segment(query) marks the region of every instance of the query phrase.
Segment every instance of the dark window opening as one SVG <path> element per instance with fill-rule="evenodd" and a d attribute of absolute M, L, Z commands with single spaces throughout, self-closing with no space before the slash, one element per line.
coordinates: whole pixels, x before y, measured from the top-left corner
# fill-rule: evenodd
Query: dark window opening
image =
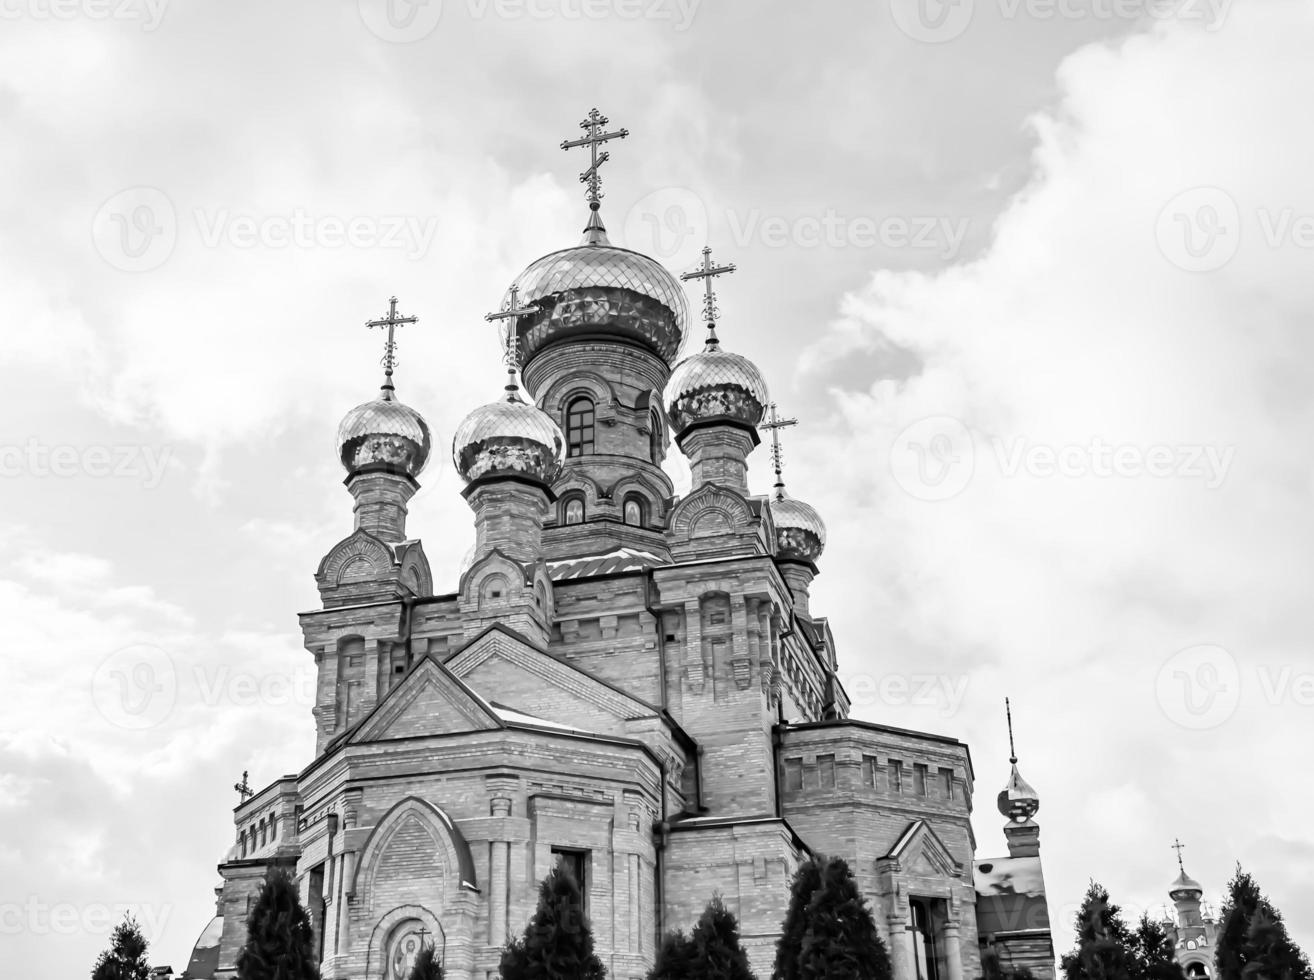
<path fill-rule="evenodd" d="M 801 791 L 803 787 L 803 767 L 801 758 L 788 758 L 784 761 L 785 791 Z"/>
<path fill-rule="evenodd" d="M 941 768 L 938 770 L 939 782 L 939 789 L 941 798 L 949 800 L 954 799 L 953 786 L 953 769 Z"/>
<path fill-rule="evenodd" d="M 557 866 L 573 877 L 579 887 L 583 903 L 582 914 L 587 916 L 588 900 L 588 870 L 590 851 L 561 848 L 553 848 L 552 852 Z"/>
<path fill-rule="evenodd" d="M 910 902 L 913 926 L 913 950 L 915 965 L 915 980 L 940 980 L 942 973 L 941 958 L 943 954 L 938 917 L 934 913 L 928 900 L 913 898 Z"/>
<path fill-rule="evenodd" d="M 595 444 L 595 404 L 589 397 L 578 397 L 569 403 L 566 414 L 567 456 L 576 457 L 593 453 Z"/>
<path fill-rule="evenodd" d="M 927 796 L 927 766 L 923 764 L 914 764 L 913 768 L 914 784 L 914 794 L 920 796 Z"/>
<path fill-rule="evenodd" d="M 623 518 L 626 525 L 641 527 L 646 524 L 645 508 L 643 499 L 637 495 L 626 496 L 623 509 Z"/>
<path fill-rule="evenodd" d="M 566 500 L 563 506 L 563 523 L 567 525 L 581 524 L 584 520 L 585 512 L 583 497 L 575 496 Z"/>
<path fill-rule="evenodd" d="M 888 791 L 891 793 L 903 793 L 902 764 L 900 760 L 892 759 L 887 760 L 888 778 Z"/>
<path fill-rule="evenodd" d="M 835 758 L 834 754 L 818 755 L 817 761 L 819 784 L 820 789 L 834 789 L 836 784 L 835 763 Z"/>

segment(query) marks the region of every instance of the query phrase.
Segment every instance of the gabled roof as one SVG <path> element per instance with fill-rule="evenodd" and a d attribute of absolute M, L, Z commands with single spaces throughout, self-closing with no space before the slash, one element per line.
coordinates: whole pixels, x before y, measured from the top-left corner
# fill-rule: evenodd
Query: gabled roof
<path fill-rule="evenodd" d="M 489 703 L 449 670 L 432 657 L 427 656 L 418 662 L 396 687 L 368 714 L 347 741 L 355 744 L 424 735 L 486 730 L 506 727 Z"/>
<path fill-rule="evenodd" d="M 959 877 L 965 868 L 954 858 L 953 854 L 925 819 L 917 819 L 910 824 L 882 860 L 896 860 L 904 873 L 919 874 L 930 877 Z"/>

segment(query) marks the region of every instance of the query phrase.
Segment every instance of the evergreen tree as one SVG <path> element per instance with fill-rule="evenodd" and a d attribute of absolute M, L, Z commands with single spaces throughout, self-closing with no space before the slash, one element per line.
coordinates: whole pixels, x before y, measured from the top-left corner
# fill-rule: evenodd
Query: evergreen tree
<path fill-rule="evenodd" d="M 816 857 L 811 857 L 800 864 L 791 882 L 790 899 L 782 927 L 781 936 L 776 945 L 776 953 L 772 980 L 799 980 L 798 961 L 807 927 L 807 907 L 821 882 L 824 861 Z"/>
<path fill-rule="evenodd" d="M 690 976 L 699 980 L 756 980 L 740 942 L 738 923 L 733 913 L 726 909 L 720 896 L 715 896 L 704 910 L 690 937 L 693 956 L 693 969 Z"/>
<path fill-rule="evenodd" d="M 583 903 L 579 886 L 568 871 L 558 866 L 541 883 L 537 909 L 520 938 L 512 940 L 503 952 L 500 967 L 501 980 L 605 980 L 606 970 L 595 954 L 591 930 L 583 911 Z"/>
<path fill-rule="evenodd" d="M 695 952 L 690 938 L 680 931 L 666 933 L 658 951 L 654 965 L 647 975 L 645 980 L 696 980 L 697 976 L 695 969 Z"/>
<path fill-rule="evenodd" d="M 425 944 L 419 951 L 408 976 L 408 980 L 444 980 L 444 974 L 435 949 L 433 945 Z"/>
<path fill-rule="evenodd" d="M 1120 908 L 1110 903 L 1107 890 L 1092 880 L 1075 920 L 1076 948 L 1061 958 L 1061 968 L 1066 980 L 1138 980 L 1139 966 L 1132 951 L 1132 935 L 1122 918 Z"/>
<path fill-rule="evenodd" d="M 313 931 L 309 915 L 301 903 L 294 880 L 286 869 L 272 867 L 267 874 L 248 917 L 246 942 L 236 958 L 236 975 L 239 980 L 319 980 Z"/>
<path fill-rule="evenodd" d="M 1223 906 L 1215 956 L 1218 980 L 1314 980 L 1307 957 L 1288 936 L 1280 913 L 1262 893 L 1254 878 L 1238 866 L 1228 886 L 1228 895 Z"/>
<path fill-rule="evenodd" d="M 1132 937 L 1131 950 L 1136 965 L 1135 972 L 1139 980 L 1184 980 L 1183 970 L 1175 959 L 1172 941 L 1160 923 L 1151 919 L 1147 914 L 1143 914 Z"/>
<path fill-rule="evenodd" d="M 125 914 L 124 920 L 112 931 L 110 949 L 101 953 L 92 971 L 92 980 L 148 980 L 150 968 L 147 958 L 148 943 L 143 936 L 135 919 L 129 914 Z"/>
<path fill-rule="evenodd" d="M 870 909 L 845 861 L 840 858 L 829 858 L 822 867 L 820 881 L 805 909 L 806 926 L 798 956 L 797 971 L 798 980 L 890 980 L 892 973 L 888 952 L 878 932 Z"/>

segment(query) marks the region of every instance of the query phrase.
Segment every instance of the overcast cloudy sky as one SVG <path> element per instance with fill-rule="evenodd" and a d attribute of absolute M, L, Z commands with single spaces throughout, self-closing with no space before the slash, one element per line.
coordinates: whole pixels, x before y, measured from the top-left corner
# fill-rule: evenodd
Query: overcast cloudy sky
<path fill-rule="evenodd" d="M 720 288 L 725 343 L 761 364 L 784 411 L 801 418 L 786 447 L 790 490 L 820 507 L 832 531 L 813 605 L 832 619 L 857 717 L 955 735 L 972 745 L 979 854 L 1004 853 L 993 797 L 1008 774 L 1001 699 L 1013 697 L 1023 771 L 1040 791 L 1043 852 L 1060 950 L 1071 945 L 1070 916 L 1091 876 L 1134 912 L 1164 903 L 1180 836 L 1188 868 L 1217 900 L 1236 860 L 1255 873 L 1307 948 L 1314 944 L 1309 741 L 1314 713 L 1312 487 L 1314 144 L 1302 112 L 1314 87 L 1314 3 L 1284 0 L 892 0 L 826 3 L 623 0 L 284 1 L 0 0 L 0 616 L 6 632 L 0 674 L 0 947 L 13 976 L 81 976 L 123 906 L 135 908 L 154 942 L 153 961 L 181 968 L 211 909 L 241 771 L 261 786 L 311 759 L 310 671 L 294 614 L 317 604 L 311 572 L 352 520 L 332 442 L 338 418 L 377 386 L 379 338 L 361 327 L 395 293 L 422 322 L 402 335 L 399 389 L 446 443 L 457 420 L 501 385 L 494 338 L 480 318 L 532 258 L 576 241 L 584 214 L 575 160 L 556 148 L 593 104 L 633 132 L 608 163 L 604 215 L 616 240 L 687 268 L 706 239 L 741 271 Z M 449 462 L 438 454 L 410 511 L 445 589 L 474 535 Z M 764 458 L 755 459 L 753 486 L 769 488 Z"/>

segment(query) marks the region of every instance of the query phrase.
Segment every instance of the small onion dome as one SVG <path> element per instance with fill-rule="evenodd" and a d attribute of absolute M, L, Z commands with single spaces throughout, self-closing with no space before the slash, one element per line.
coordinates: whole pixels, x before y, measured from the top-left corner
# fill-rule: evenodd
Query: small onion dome
<path fill-rule="evenodd" d="M 539 309 L 518 319 L 517 326 L 521 365 L 527 364 L 541 349 L 564 339 L 614 338 L 635 342 L 663 359 L 668 366 L 675 363 L 683 347 L 688 313 L 687 298 L 680 282 L 657 261 L 645 255 L 611 245 L 600 225 L 586 233 L 584 244 L 549 254 L 535 261 L 516 280 L 519 302 Z"/>
<path fill-rule="evenodd" d="M 776 530 L 777 550 L 780 557 L 815 562 L 822 554 L 826 541 L 826 532 L 824 523 L 815 509 L 806 503 L 789 497 L 779 484 L 770 503 L 770 510 Z"/>
<path fill-rule="evenodd" d="M 1010 821 L 1016 823 L 1024 823 L 1031 819 L 1039 809 L 1040 803 L 1037 793 L 1021 776 L 1014 761 L 1009 780 L 1004 789 L 998 794 L 997 803 L 999 812 Z"/>
<path fill-rule="evenodd" d="M 394 398 L 391 387 L 385 387 L 378 398 L 355 407 L 345 416 L 339 427 L 337 442 L 341 461 L 350 475 L 373 471 L 399 472 L 414 478 L 423 470 L 428 460 L 432 445 L 429 427 L 419 413 Z"/>
<path fill-rule="evenodd" d="M 670 419 L 677 435 L 696 423 L 718 420 L 737 422 L 754 431 L 763 418 L 769 398 L 766 383 L 758 368 L 747 357 L 721 349 L 720 344 L 710 343 L 704 350 L 680 362 L 672 374 L 666 389 L 666 398 Z"/>
<path fill-rule="evenodd" d="M 514 385 L 508 385 L 508 393 L 505 398 L 478 408 L 469 414 L 457 428 L 453 440 L 453 460 L 459 474 L 468 483 L 483 479 L 518 476 L 550 487 L 562 468 L 565 438 L 556 423 L 536 407 L 522 401 Z"/>
<path fill-rule="evenodd" d="M 1170 896 L 1174 901 L 1193 898 L 1197 899 L 1204 893 L 1201 885 L 1193 879 L 1191 879 L 1182 868 L 1180 875 L 1174 881 L 1170 888 Z"/>

